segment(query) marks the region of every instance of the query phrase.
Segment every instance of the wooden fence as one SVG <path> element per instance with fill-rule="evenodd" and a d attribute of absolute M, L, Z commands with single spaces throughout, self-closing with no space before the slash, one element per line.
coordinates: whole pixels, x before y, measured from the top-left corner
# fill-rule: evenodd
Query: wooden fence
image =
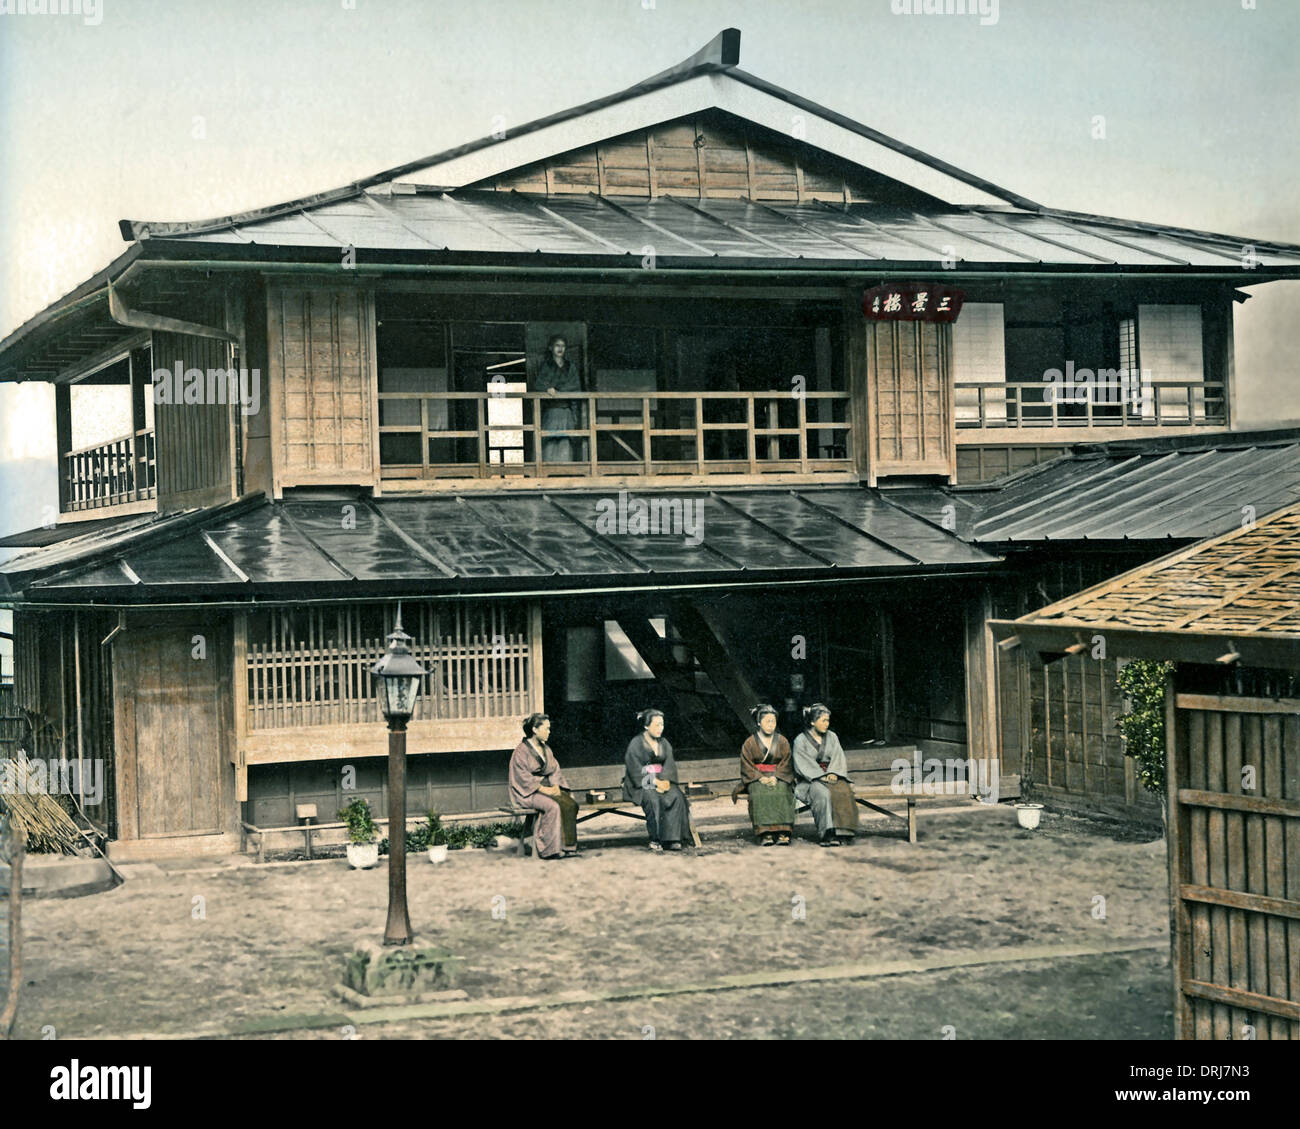
<path fill-rule="evenodd" d="M 1167 701 L 1169 844 L 1176 1037 L 1188 1039 L 1300 1039 L 1300 700 L 1172 692 Z"/>

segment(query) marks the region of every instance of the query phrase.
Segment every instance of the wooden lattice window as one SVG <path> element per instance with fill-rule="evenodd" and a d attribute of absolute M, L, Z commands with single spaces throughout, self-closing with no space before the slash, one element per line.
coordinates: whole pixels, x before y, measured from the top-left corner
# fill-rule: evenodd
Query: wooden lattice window
<path fill-rule="evenodd" d="M 385 649 L 385 638 L 394 623 L 394 605 L 355 604 L 344 606 L 275 609 L 248 615 L 247 652 L 248 722 L 251 730 L 381 722 L 371 669 Z M 402 608 L 404 630 L 412 637 L 411 652 L 427 668 L 414 721 L 520 717 L 530 711 L 532 666 L 528 611 L 523 603 L 445 603 L 405 601 Z"/>

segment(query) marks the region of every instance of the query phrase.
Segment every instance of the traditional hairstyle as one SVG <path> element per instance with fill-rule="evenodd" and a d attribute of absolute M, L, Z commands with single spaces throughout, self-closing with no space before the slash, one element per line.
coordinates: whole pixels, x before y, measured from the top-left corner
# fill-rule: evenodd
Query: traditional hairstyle
<path fill-rule="evenodd" d="M 760 723 L 763 717 L 769 714 L 779 717 L 778 711 L 771 705 L 767 703 L 760 703 L 751 709 L 750 713 L 753 720 L 756 724 Z"/>
<path fill-rule="evenodd" d="M 546 348 L 548 352 L 557 341 L 564 341 L 567 348 L 567 338 L 565 334 L 560 333 L 551 335 L 547 341 Z"/>
<path fill-rule="evenodd" d="M 533 713 L 523 720 L 522 727 L 525 738 L 531 737 L 535 731 L 542 723 L 550 720 L 548 715 L 544 713 Z"/>
<path fill-rule="evenodd" d="M 655 708 L 647 708 L 638 712 L 636 716 L 638 721 L 642 724 L 643 728 L 648 728 L 650 724 L 655 717 L 663 718 L 665 716 L 662 711 Z"/>
<path fill-rule="evenodd" d="M 820 717 L 824 715 L 829 716 L 831 712 L 829 708 L 821 703 L 815 703 L 803 709 L 803 718 L 806 725 L 811 726 Z"/>

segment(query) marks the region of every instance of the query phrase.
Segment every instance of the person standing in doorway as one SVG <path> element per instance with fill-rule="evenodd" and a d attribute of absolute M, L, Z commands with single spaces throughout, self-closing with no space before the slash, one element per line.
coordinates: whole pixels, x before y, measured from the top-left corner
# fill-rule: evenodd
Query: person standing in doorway
<path fill-rule="evenodd" d="M 543 402 L 541 410 L 540 433 L 541 461 L 545 464 L 567 463 L 586 460 L 586 440 L 553 434 L 584 427 L 585 412 L 582 400 L 564 399 L 565 393 L 581 393 L 583 389 L 578 366 L 567 354 L 567 343 L 563 335 L 554 335 L 548 340 L 546 353 L 541 362 L 536 379 L 536 388 L 555 400 Z"/>

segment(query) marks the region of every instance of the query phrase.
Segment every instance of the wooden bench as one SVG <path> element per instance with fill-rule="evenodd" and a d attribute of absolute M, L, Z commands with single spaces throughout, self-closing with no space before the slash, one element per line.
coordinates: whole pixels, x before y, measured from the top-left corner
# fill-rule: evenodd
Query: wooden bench
<path fill-rule="evenodd" d="M 891 785 L 853 785 L 855 799 L 857 803 L 878 813 L 905 823 L 909 844 L 917 844 L 916 802 L 920 799 L 943 795 L 968 795 L 967 784 L 959 783 L 924 783 L 900 790 Z M 907 805 L 906 814 L 895 812 L 871 802 L 871 799 L 887 799 L 906 800 Z M 797 813 L 809 811 L 811 806 L 802 802 L 796 806 Z"/>
<path fill-rule="evenodd" d="M 621 798 L 611 800 L 595 801 L 584 800 L 570 792 L 580 807 L 576 820 L 579 824 L 604 814 L 612 814 L 645 822 L 646 818 L 638 803 Z M 536 858 L 540 858 L 535 847 L 535 824 L 540 813 L 531 808 L 518 808 L 511 805 L 505 805 L 498 809 L 524 821 L 523 841 L 525 852 L 530 852 Z M 697 848 L 701 846 L 701 840 L 690 813 L 688 804 L 688 828 L 693 844 Z M 716 798 L 716 793 L 708 791 L 687 795 L 687 800 L 704 800 Z"/>

